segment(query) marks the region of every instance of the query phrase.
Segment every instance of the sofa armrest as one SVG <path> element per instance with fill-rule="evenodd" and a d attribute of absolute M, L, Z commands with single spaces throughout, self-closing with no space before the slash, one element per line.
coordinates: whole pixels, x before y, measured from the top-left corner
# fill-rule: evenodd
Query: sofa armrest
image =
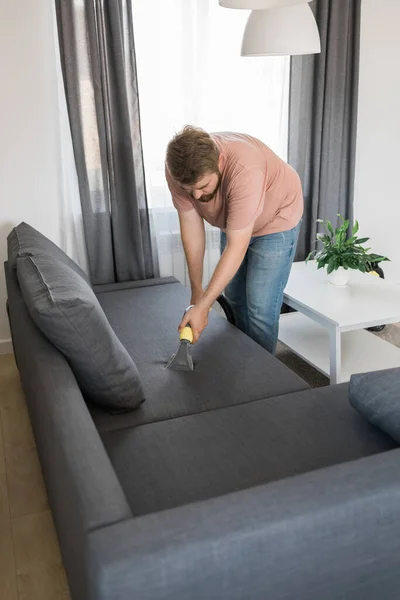
<path fill-rule="evenodd" d="M 144 600 L 292 600 L 339 600 L 369 600 L 397 598 L 400 584 L 400 449 L 317 471 L 200 503 L 142 517 L 92 532 L 89 540 L 93 597 L 97 600 L 127 600 L 133 598 Z"/>
<path fill-rule="evenodd" d="M 75 378 L 65 358 L 42 334 L 30 318 L 19 288 L 16 272 L 6 267 L 9 313 L 14 347 L 22 383 L 29 411 L 44 478 L 73 597 L 87 599 L 86 543 L 88 532 L 95 528 L 132 517 L 126 498 L 85 403 Z"/>

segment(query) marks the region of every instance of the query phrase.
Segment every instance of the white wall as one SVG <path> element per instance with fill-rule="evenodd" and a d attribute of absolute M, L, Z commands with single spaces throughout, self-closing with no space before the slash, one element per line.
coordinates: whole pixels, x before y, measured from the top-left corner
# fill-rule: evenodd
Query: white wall
<path fill-rule="evenodd" d="M 362 0 L 362 7 L 358 131 L 357 148 L 355 202 L 355 213 L 360 222 L 362 232 L 371 237 L 372 250 L 386 255 L 393 261 L 383 266 L 388 278 L 400 282 L 400 255 L 398 230 L 400 223 L 400 71 L 399 63 L 400 55 L 400 0 Z"/>
<path fill-rule="evenodd" d="M 0 68 L 1 78 L 0 111 L 0 256 L 1 263 L 0 280 L 0 353 L 10 348 L 4 341 L 10 338 L 5 308 L 6 292 L 2 265 L 6 257 L 6 237 L 11 228 L 23 220 L 29 223 L 58 244 L 60 237 L 60 149 L 57 89 L 52 0 L 21 1 L 0 2 Z"/>

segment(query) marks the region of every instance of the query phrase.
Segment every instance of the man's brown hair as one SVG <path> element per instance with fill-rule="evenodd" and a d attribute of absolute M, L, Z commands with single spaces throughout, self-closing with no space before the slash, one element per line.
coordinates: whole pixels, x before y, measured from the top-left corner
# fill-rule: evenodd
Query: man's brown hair
<path fill-rule="evenodd" d="M 167 148 L 166 159 L 168 168 L 173 178 L 182 185 L 193 185 L 207 173 L 218 173 L 218 167 L 219 151 L 217 146 L 209 134 L 200 128 L 193 127 L 188 125 L 170 141 Z"/>

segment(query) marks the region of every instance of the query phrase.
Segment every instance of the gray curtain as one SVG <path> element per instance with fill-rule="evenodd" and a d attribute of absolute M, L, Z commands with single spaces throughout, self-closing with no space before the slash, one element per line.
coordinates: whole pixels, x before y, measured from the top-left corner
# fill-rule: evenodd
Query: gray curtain
<path fill-rule="evenodd" d="M 338 212 L 347 218 L 353 219 L 353 200 L 358 90 L 359 49 L 361 0 L 315 0 L 309 4 L 314 12 L 320 33 L 322 52 L 318 55 L 291 57 L 289 117 L 289 138 L 288 161 L 297 171 L 302 179 L 305 202 L 305 215 L 300 235 L 296 260 L 304 260 L 310 250 L 315 248 L 314 242 L 317 231 L 316 218 L 329 219 L 336 225 Z"/>
<path fill-rule="evenodd" d="M 56 0 L 56 10 L 61 59 L 81 200 L 91 279 L 93 284 L 152 278 L 156 275 L 153 260 L 144 176 L 132 17 L 131 0 Z"/>

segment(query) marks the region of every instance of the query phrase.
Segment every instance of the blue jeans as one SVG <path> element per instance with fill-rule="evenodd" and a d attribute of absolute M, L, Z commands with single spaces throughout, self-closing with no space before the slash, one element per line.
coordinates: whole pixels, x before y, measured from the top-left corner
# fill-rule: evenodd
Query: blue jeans
<path fill-rule="evenodd" d="M 232 281 L 225 290 L 225 294 L 232 306 L 236 319 L 236 326 L 271 353 L 275 354 L 278 336 L 279 322 L 284 290 L 286 286 L 295 254 L 300 227 L 300 222 L 296 227 L 288 231 L 251 238 L 244 260 Z M 221 254 L 226 247 L 226 234 L 221 231 Z"/>

